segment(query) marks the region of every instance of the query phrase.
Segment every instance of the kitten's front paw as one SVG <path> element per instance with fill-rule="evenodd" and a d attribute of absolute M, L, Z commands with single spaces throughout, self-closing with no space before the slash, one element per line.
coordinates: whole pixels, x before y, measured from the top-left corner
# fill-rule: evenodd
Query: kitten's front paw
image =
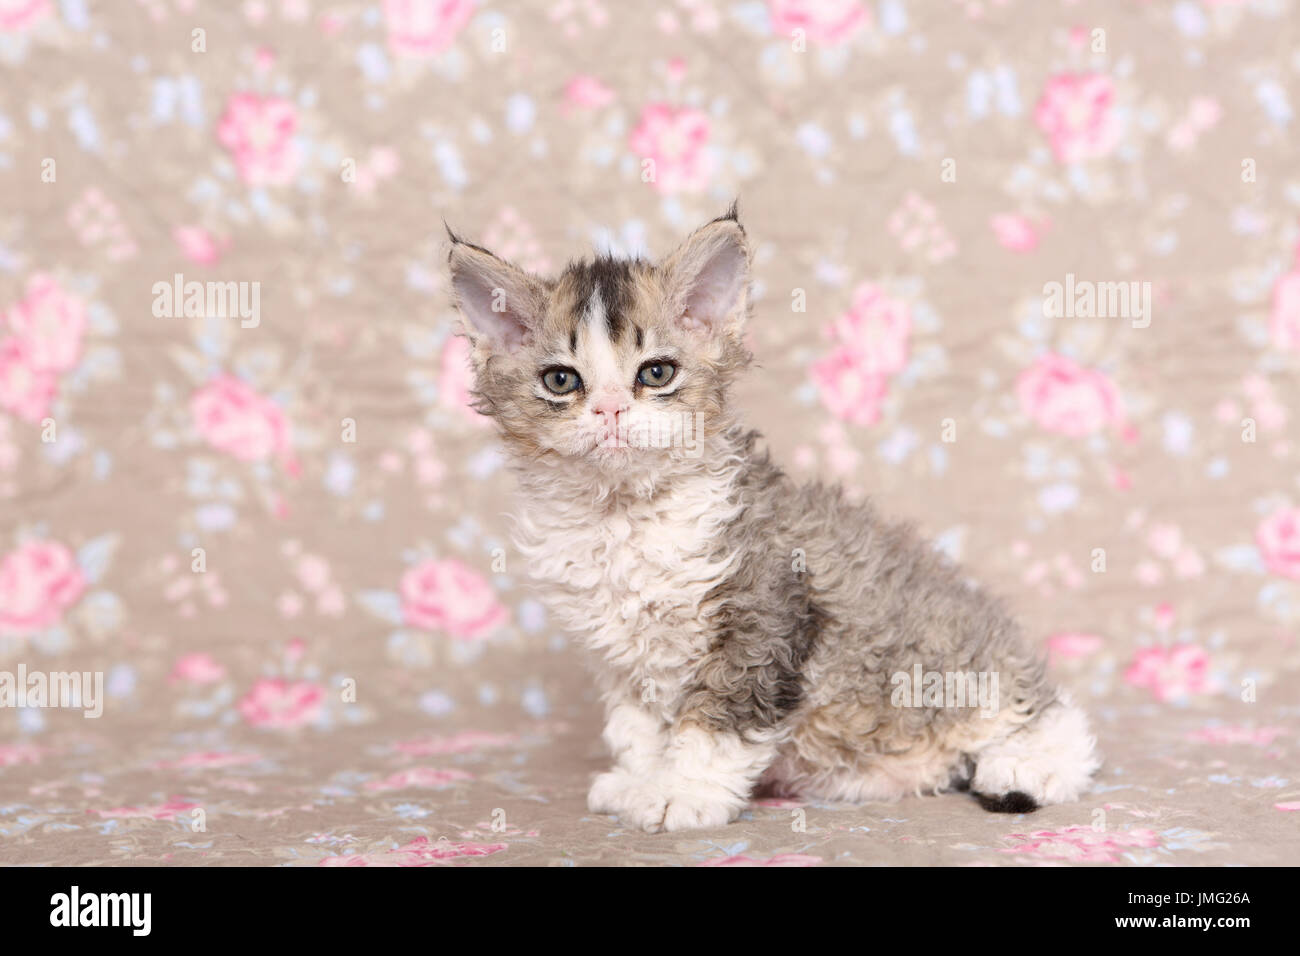
<path fill-rule="evenodd" d="M 725 826 L 739 815 L 742 807 L 729 792 L 711 792 L 711 788 L 701 792 L 677 792 L 670 797 L 663 819 L 663 830 L 670 832 L 689 829 Z"/>
<path fill-rule="evenodd" d="M 627 798 L 628 793 L 637 783 L 636 779 L 623 770 L 616 769 L 596 776 L 589 790 L 587 802 L 590 812 L 606 814 L 616 814 Z"/>
<path fill-rule="evenodd" d="M 613 814 L 617 812 L 616 807 L 619 796 L 623 788 L 622 775 L 617 772 L 608 772 L 597 775 L 588 791 L 587 802 L 589 810 L 594 813 L 605 814 Z"/>
<path fill-rule="evenodd" d="M 617 815 L 622 823 L 655 833 L 662 828 L 667 801 L 661 790 L 621 769 L 599 774 L 595 779 L 588 793 L 588 807 L 593 812 Z"/>
<path fill-rule="evenodd" d="M 668 778 L 649 780 L 635 776 L 620 768 L 597 775 L 588 793 L 588 807 L 592 812 L 617 815 L 622 824 L 639 828 L 651 833 L 723 826 L 735 819 L 745 805 L 724 787 Z"/>

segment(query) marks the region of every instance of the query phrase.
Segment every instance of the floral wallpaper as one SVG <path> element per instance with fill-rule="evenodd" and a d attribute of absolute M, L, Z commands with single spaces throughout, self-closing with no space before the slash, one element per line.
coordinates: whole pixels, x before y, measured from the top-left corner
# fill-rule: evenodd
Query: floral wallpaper
<path fill-rule="evenodd" d="M 658 0 L 370 0 L 0 0 L 0 863 L 344 865 L 1252 864 L 1300 862 L 1300 197 L 1300 10 L 1289 0 Z M 512 481 L 490 426 L 467 406 L 466 350 L 448 302 L 445 225 L 537 272 L 592 251 L 659 254 L 736 198 L 755 247 L 754 369 L 736 396 L 792 475 L 837 481 L 919 526 L 1013 604 L 1059 678 L 1093 714 L 1106 764 L 1087 799 L 1020 818 L 989 815 L 959 795 L 853 807 L 758 800 L 740 822 L 716 831 L 649 837 L 585 810 L 585 787 L 603 763 L 596 702 L 579 650 L 545 615 L 506 532 Z"/>

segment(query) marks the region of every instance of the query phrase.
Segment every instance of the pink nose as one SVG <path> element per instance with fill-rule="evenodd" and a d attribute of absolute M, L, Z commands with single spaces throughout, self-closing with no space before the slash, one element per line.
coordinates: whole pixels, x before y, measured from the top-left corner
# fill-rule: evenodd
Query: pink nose
<path fill-rule="evenodd" d="M 619 415 L 626 411 L 628 407 L 626 402 L 622 396 L 608 393 L 599 397 L 592 405 L 592 411 L 603 419 L 606 427 L 611 428 L 617 427 Z"/>

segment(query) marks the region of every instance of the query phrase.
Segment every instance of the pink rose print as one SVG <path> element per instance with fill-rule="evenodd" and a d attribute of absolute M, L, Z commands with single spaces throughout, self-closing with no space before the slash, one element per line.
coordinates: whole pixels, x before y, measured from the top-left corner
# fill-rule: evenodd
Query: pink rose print
<path fill-rule="evenodd" d="M 201 265 L 211 265 L 217 263 L 221 257 L 227 244 L 216 239 L 202 227 L 194 226 L 176 226 L 172 232 L 172 237 L 183 254 L 192 261 Z"/>
<path fill-rule="evenodd" d="M 1167 602 L 1163 602 L 1154 609 L 1153 617 L 1153 621 L 1156 627 L 1162 631 L 1167 631 L 1173 624 L 1176 617 L 1175 611 L 1172 605 Z"/>
<path fill-rule="evenodd" d="M 1045 860 L 1056 860 L 1074 863 L 1118 863 L 1120 854 L 1131 849 L 1152 849 L 1161 845 L 1157 833 L 1148 829 L 1137 829 L 1121 832 L 1099 832 L 1088 826 L 1072 826 L 1059 831 L 1042 830 L 1029 834 L 1009 834 L 1008 839 L 1020 841 L 1018 846 L 1003 849 L 999 852 L 1011 854 L 1025 854 Z"/>
<path fill-rule="evenodd" d="M 450 842 L 445 840 L 432 841 L 425 837 L 418 837 L 410 843 L 383 853 L 357 854 L 325 858 L 319 866 L 338 867 L 412 867 L 431 866 L 459 858 L 488 856 L 505 850 L 508 845 L 501 843 Z"/>
<path fill-rule="evenodd" d="M 1103 643 L 1102 638 L 1096 635 L 1079 633 L 1059 633 L 1048 638 L 1047 643 L 1051 659 L 1064 658 L 1077 658 L 1086 656 L 1093 653 L 1101 647 Z"/>
<path fill-rule="evenodd" d="M 310 554 L 300 557 L 296 569 L 296 575 L 301 585 L 307 590 L 314 593 L 325 589 L 331 581 L 331 574 L 328 562 L 316 555 Z"/>
<path fill-rule="evenodd" d="M 1206 651 L 1194 645 L 1182 644 L 1167 648 L 1156 647 L 1139 650 L 1124 674 L 1125 681 L 1133 686 L 1149 688 L 1160 702 L 1184 698 L 1190 695 L 1211 692 L 1216 688 L 1209 673 L 1210 659 Z"/>
<path fill-rule="evenodd" d="M 278 405 L 257 393 L 241 380 L 230 375 L 222 375 L 195 392 L 190 401 L 191 414 L 199 434 L 212 446 L 244 462 L 262 461 L 274 455 L 286 455 L 289 451 L 289 428 L 286 418 Z"/>
<path fill-rule="evenodd" d="M 393 745 L 395 749 L 410 756 L 422 756 L 471 753 L 486 749 L 505 747 L 515 743 L 518 738 L 513 735 L 503 735 L 480 731 L 467 730 L 448 736 L 399 742 Z"/>
<path fill-rule="evenodd" d="M 300 161 L 299 151 L 293 139 L 298 123 L 296 108 L 290 101 L 276 97 L 263 98 L 251 93 L 237 93 L 230 97 L 218 125 L 217 136 L 220 143 L 231 152 L 241 177 L 247 184 L 255 186 L 284 185 L 292 181 L 298 169 Z"/>
<path fill-rule="evenodd" d="M 849 310 L 830 324 L 827 332 L 838 345 L 827 356 L 813 364 L 811 373 L 825 407 L 839 419 L 860 425 L 869 425 L 878 420 L 881 404 L 887 392 L 888 376 L 903 370 L 907 361 L 911 324 L 910 311 L 905 303 L 889 297 L 873 283 L 863 283 L 855 289 Z"/>
<path fill-rule="evenodd" d="M 1118 120 L 1114 112 L 1114 88 L 1110 77 L 1100 74 L 1060 74 L 1050 78 L 1035 110 L 1035 122 L 1048 139 L 1056 159 L 1064 164 L 1108 156 L 1117 145 L 1120 133 Z"/>
<path fill-rule="evenodd" d="M 57 390 L 57 378 L 54 372 L 36 367 L 33 360 L 32 347 L 26 340 L 14 337 L 0 340 L 0 406 L 24 421 L 34 424 L 46 417 Z"/>
<path fill-rule="evenodd" d="M 362 195 L 372 195 L 380 184 L 395 175 L 401 167 L 401 156 L 394 150 L 388 147 L 372 147 L 365 160 L 357 165 L 353 185 Z"/>
<path fill-rule="evenodd" d="M 1023 216 L 1011 214 L 999 214 L 990 219 L 990 226 L 999 242 L 1004 248 L 1017 253 L 1028 253 L 1037 248 L 1040 240 L 1039 232 L 1032 222 Z"/>
<path fill-rule="evenodd" d="M 1292 271 L 1280 279 L 1273 288 L 1270 320 L 1270 336 L 1272 344 L 1279 349 L 1300 352 L 1300 250 L 1297 250 L 1297 262 Z"/>
<path fill-rule="evenodd" d="M 832 336 L 857 354 L 860 368 L 867 374 L 891 375 L 902 370 L 906 364 L 911 326 L 910 310 L 904 302 L 888 297 L 879 287 L 871 283 L 863 283 L 855 290 L 849 311 L 835 320 L 832 326 Z"/>
<path fill-rule="evenodd" d="M 150 765 L 157 769 L 220 769 L 257 763 L 262 759 L 259 755 L 247 753 L 233 753 L 210 751 L 190 752 L 179 759 L 158 761 Z"/>
<path fill-rule="evenodd" d="M 28 541 L 6 555 L 0 563 L 0 632 L 23 634 L 37 633 L 58 623 L 64 611 L 77 602 L 85 588 L 85 579 L 73 555 L 63 544 L 53 541 Z"/>
<path fill-rule="evenodd" d="M 8 324 L 13 333 L 27 344 L 27 362 L 32 369 L 59 373 L 75 366 L 80 356 L 82 337 L 87 324 L 86 308 L 81 300 L 64 292 L 54 279 L 44 274 L 35 274 L 28 280 L 25 297 L 8 312 Z"/>
<path fill-rule="evenodd" d="M 472 774 L 455 769 L 415 768 L 398 772 L 382 780 L 365 783 L 365 789 L 373 791 L 390 791 L 416 787 L 421 788 L 442 789 L 455 782 L 473 780 Z"/>
<path fill-rule="evenodd" d="M 225 668 L 206 653 L 194 653 L 183 656 L 175 662 L 169 678 L 172 683 L 182 681 L 198 685 L 214 683 L 224 678 L 226 674 Z"/>
<path fill-rule="evenodd" d="M 1194 147 L 1200 135 L 1216 126 L 1222 117 L 1222 109 L 1217 100 L 1209 97 L 1196 97 L 1190 102 L 1186 115 L 1169 132 L 1165 140 L 1172 150 L 1188 150 Z"/>
<path fill-rule="evenodd" d="M 643 160 L 653 160 L 653 184 L 661 193 L 700 192 L 707 186 L 713 163 L 707 147 L 711 130 L 710 121 L 702 111 L 690 108 L 676 110 L 662 102 L 646 106 L 630 137 L 630 148 Z"/>
<path fill-rule="evenodd" d="M 1286 732 L 1280 727 L 1262 727 L 1258 728 L 1214 725 L 1202 728 L 1189 734 L 1189 739 L 1216 744 L 1225 745 L 1248 744 L 1258 746 L 1267 746 Z"/>
<path fill-rule="evenodd" d="M 66 219 L 69 226 L 82 244 L 89 248 L 100 249 L 109 261 L 117 262 L 131 259 L 138 253 L 138 247 L 117 205 L 97 187 L 87 187 L 69 209 Z"/>
<path fill-rule="evenodd" d="M 579 74 L 570 79 L 564 90 L 564 101 L 566 112 L 595 109 L 609 105 L 615 98 L 613 91 L 595 77 L 585 74 Z"/>
<path fill-rule="evenodd" d="M 921 253 L 929 262 L 936 263 L 944 261 L 956 254 L 958 247 L 942 220 L 936 206 L 917 192 L 909 190 L 897 207 L 891 213 L 887 222 L 888 230 L 904 251 Z"/>
<path fill-rule="evenodd" d="M 0 0 L 0 32 L 19 32 L 29 28 L 49 15 L 52 9 L 51 0 Z"/>
<path fill-rule="evenodd" d="M 1273 574 L 1300 581 L 1300 508 L 1287 508 L 1276 511 L 1261 522 L 1256 531 L 1256 543 L 1267 569 Z"/>
<path fill-rule="evenodd" d="M 870 21 L 870 13 L 860 0 L 768 0 L 773 32 L 778 36 L 791 37 L 796 29 L 803 29 L 806 39 L 829 46 L 839 45 L 849 40 Z"/>
<path fill-rule="evenodd" d="M 1020 404 L 1025 413 L 1045 429 L 1071 437 L 1084 437 L 1112 424 L 1120 424 L 1123 420 L 1121 400 L 1114 385 L 1103 373 L 1083 368 L 1064 356 L 1048 352 L 1039 358 L 1035 364 L 1021 373 L 1017 381 L 1016 389 Z"/>
<path fill-rule="evenodd" d="M 41 748 L 27 744 L 17 744 L 13 745 L 0 745 L 0 767 L 9 767 L 24 764 L 36 764 L 40 762 L 45 751 Z"/>
<path fill-rule="evenodd" d="M 479 414 L 471 405 L 472 397 L 473 374 L 470 364 L 471 345 L 463 336 L 454 336 L 448 340 L 443 350 L 440 363 L 439 400 L 444 406 L 457 410 L 464 419 L 482 427 L 490 427 L 491 423 L 487 417 Z"/>
<path fill-rule="evenodd" d="M 407 571 L 400 582 L 400 593 L 404 620 L 408 625 L 431 630 L 445 630 L 454 637 L 465 640 L 477 640 L 485 638 L 506 622 L 508 615 L 506 608 L 500 604 L 487 581 L 457 559 L 429 560 Z"/>
<path fill-rule="evenodd" d="M 406 57 L 432 57 L 448 48 L 471 18 L 474 7 L 474 0 L 384 0 L 383 8 L 388 32 L 388 46 L 395 55 Z"/>
<path fill-rule="evenodd" d="M 137 807 L 122 807 L 103 810 L 86 811 L 107 819 L 141 819 L 164 820 L 173 819 L 178 813 L 198 807 L 200 804 L 185 802 L 174 797 L 167 803 L 153 806 Z"/>
<path fill-rule="evenodd" d="M 850 346 L 840 346 L 824 358 L 814 363 L 811 368 L 812 379 L 818 390 L 824 406 L 836 417 L 844 421 L 863 426 L 875 423 L 880 418 L 880 409 L 888 390 L 887 379 L 882 375 L 865 371 L 856 352 Z"/>
<path fill-rule="evenodd" d="M 1286 407 L 1278 398 L 1276 390 L 1266 377 L 1258 374 L 1250 374 L 1243 379 L 1241 387 L 1249 401 L 1249 416 L 1254 418 L 1262 430 L 1270 432 L 1280 431 L 1286 426 L 1289 419 L 1289 413 Z M 1222 414 L 1228 410 L 1225 405 L 1229 406 L 1232 413 L 1226 421 L 1236 424 L 1242 414 L 1232 402 L 1220 403 L 1218 411 L 1221 421 L 1225 421 Z"/>
<path fill-rule="evenodd" d="M 768 858 L 756 859 L 741 855 L 706 860 L 699 865 L 703 867 L 810 867 L 819 865 L 822 861 L 821 857 L 802 854 L 779 854 Z"/>
<path fill-rule="evenodd" d="M 238 708 L 245 721 L 255 727 L 274 730 L 295 729 L 313 723 L 322 711 L 325 690 L 318 685 L 307 682 L 291 683 L 283 679 L 263 679 L 256 682 L 246 696 L 239 701 Z"/>

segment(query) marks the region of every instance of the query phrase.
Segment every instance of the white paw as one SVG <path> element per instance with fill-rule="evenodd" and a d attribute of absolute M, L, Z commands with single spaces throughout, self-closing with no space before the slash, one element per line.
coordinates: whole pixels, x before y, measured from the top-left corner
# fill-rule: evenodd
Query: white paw
<path fill-rule="evenodd" d="M 622 804 L 626 793 L 637 781 L 624 771 L 618 769 L 597 775 L 589 789 L 587 802 L 590 810 L 596 813 L 614 814 Z"/>
<path fill-rule="evenodd" d="M 621 823 L 653 833 L 699 828 L 724 826 L 739 815 L 744 803 L 723 787 L 665 777 L 647 779 L 635 776 L 622 768 L 597 775 L 588 793 L 588 807 L 592 812 L 617 815 Z"/>
<path fill-rule="evenodd" d="M 1041 713 L 1035 720 L 977 754 L 971 789 L 979 793 L 999 795 L 1017 791 L 1030 795 L 1039 805 L 1067 803 L 1076 800 L 1091 787 L 1091 779 L 1101 763 L 1094 752 L 1094 739 L 1089 731 L 1085 715 L 1062 694 L 1062 701 Z"/>
<path fill-rule="evenodd" d="M 722 792 L 714 794 L 700 793 L 675 794 L 670 798 L 663 819 L 663 829 L 670 832 L 688 829 L 724 826 L 736 818 L 742 808 L 729 793 Z"/>
<path fill-rule="evenodd" d="M 656 833 L 662 827 L 667 801 L 662 789 L 623 770 L 617 769 L 597 775 L 588 793 L 588 807 L 593 812 L 617 815 L 622 823 Z"/>

